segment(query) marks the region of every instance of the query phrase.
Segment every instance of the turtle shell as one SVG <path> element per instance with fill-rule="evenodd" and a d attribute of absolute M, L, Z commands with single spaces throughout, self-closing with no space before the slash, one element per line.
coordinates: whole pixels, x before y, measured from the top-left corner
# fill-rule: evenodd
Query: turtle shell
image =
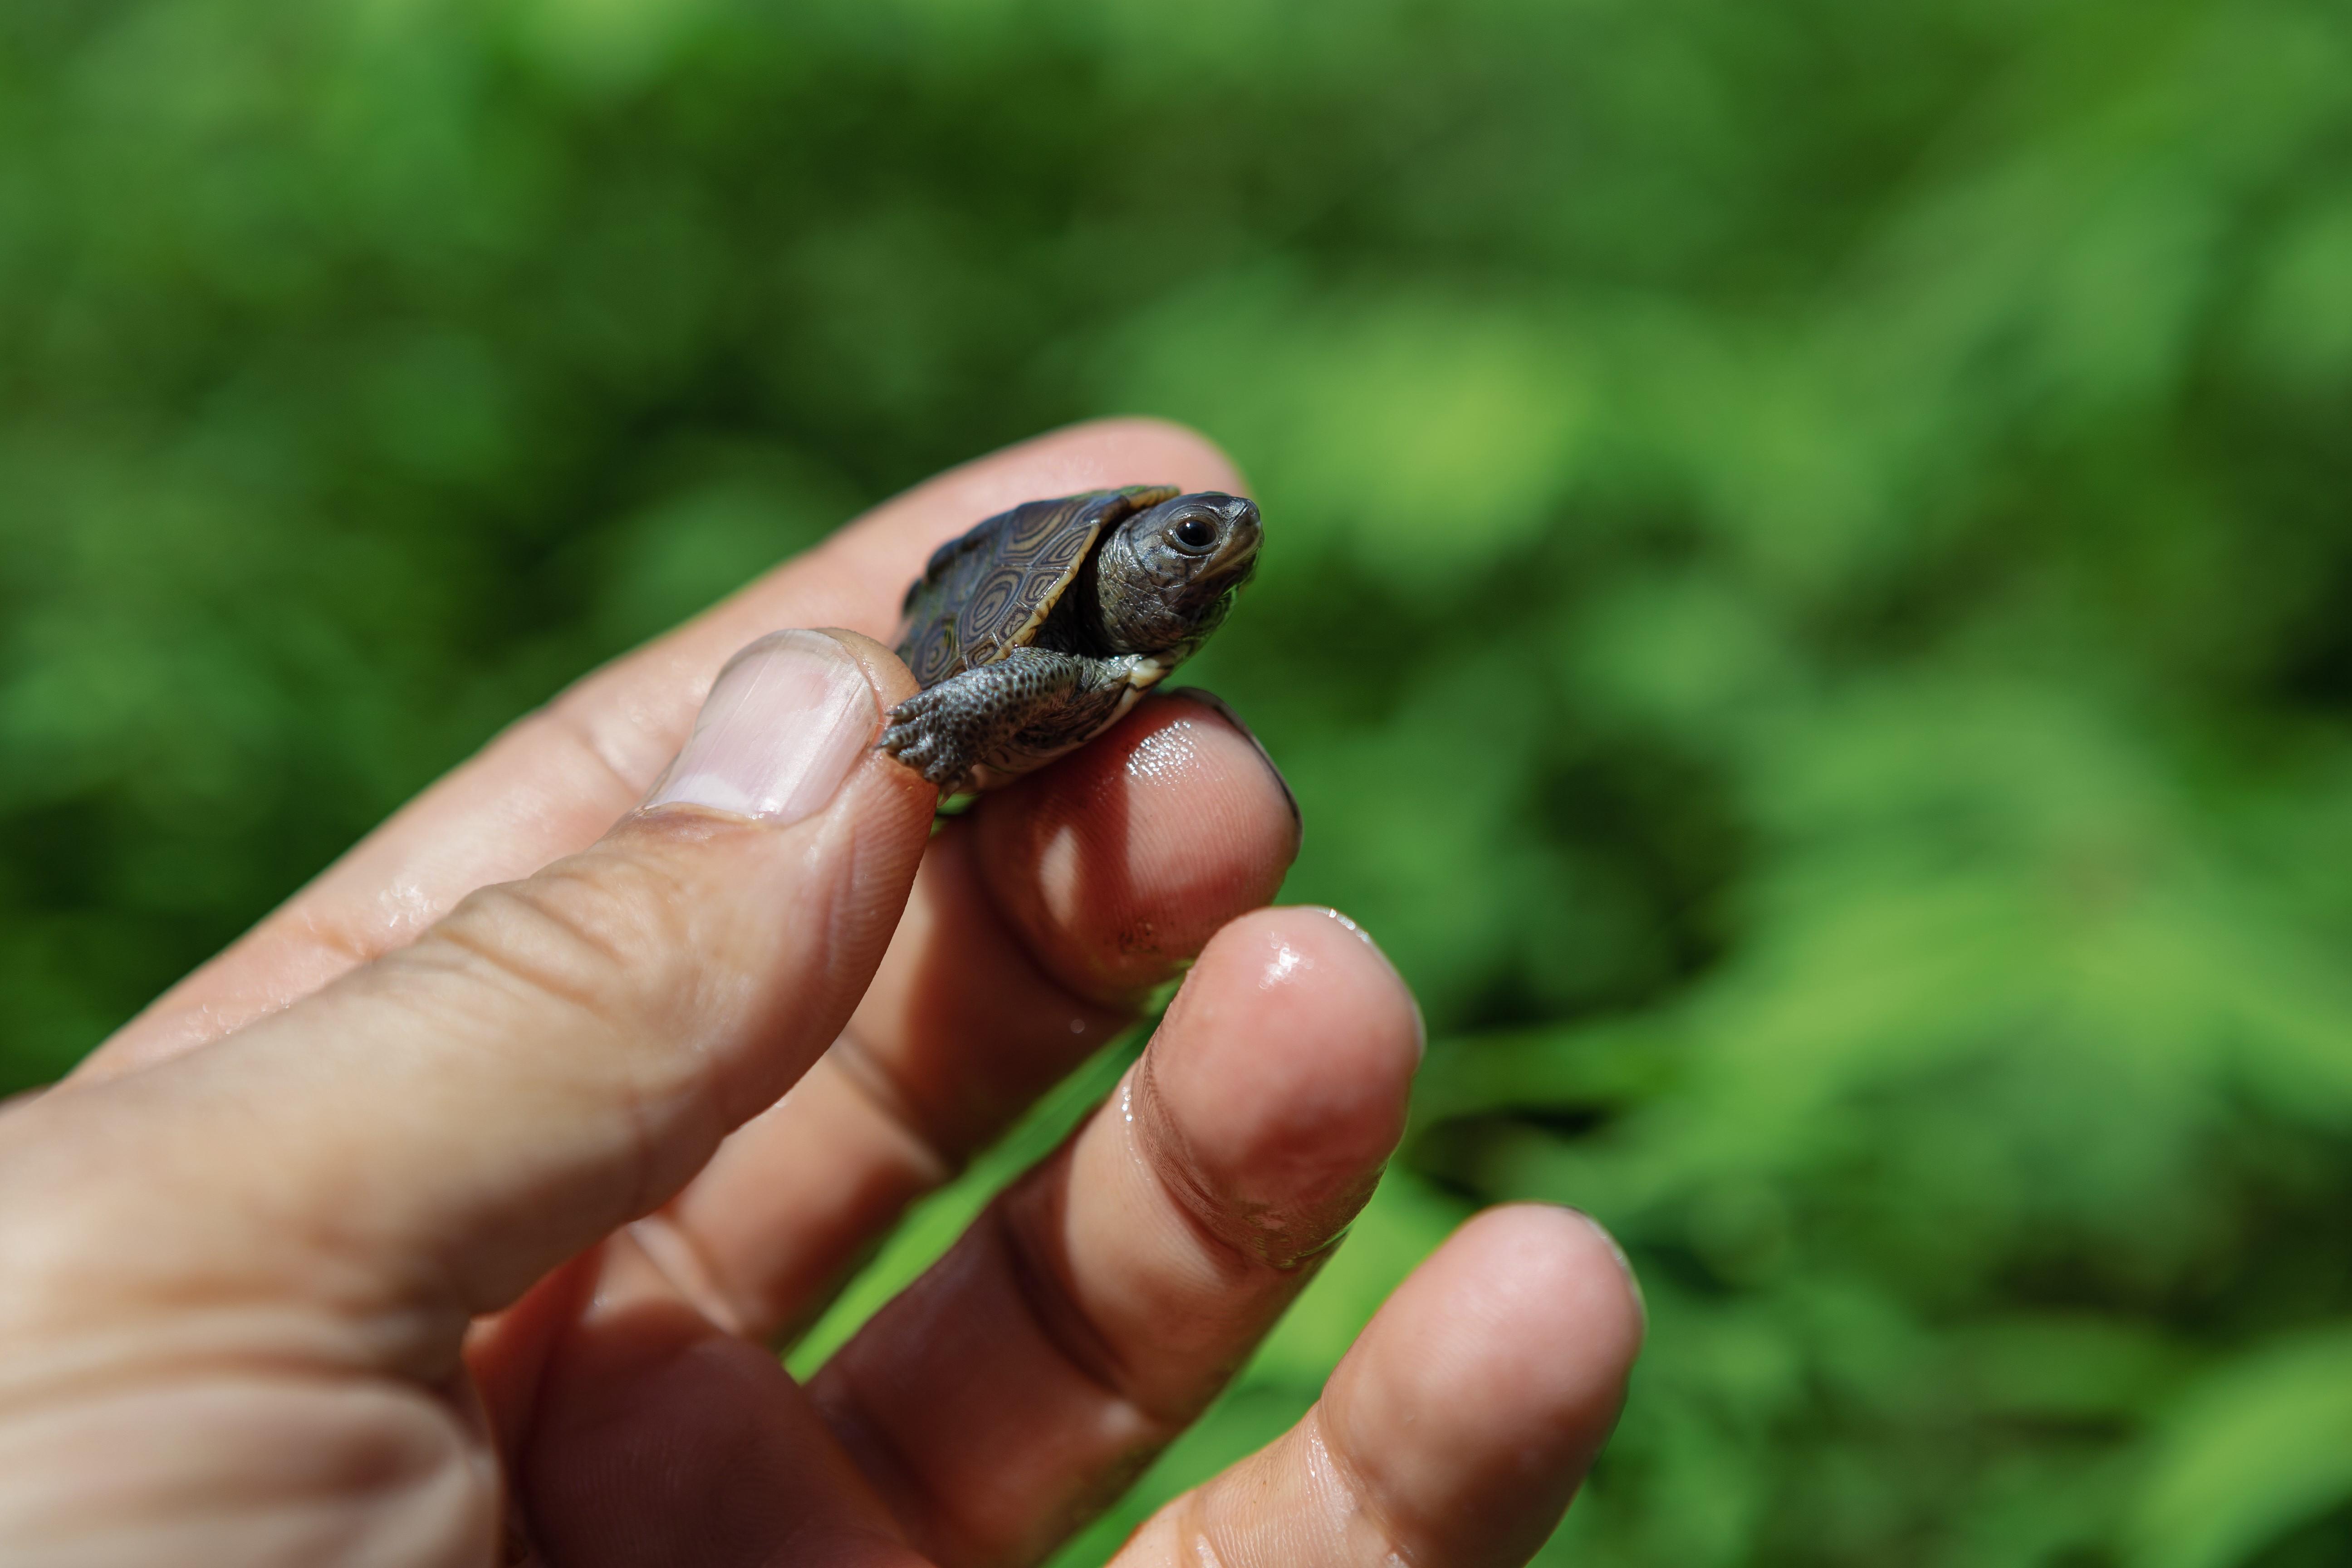
<path fill-rule="evenodd" d="M 985 520 L 934 552 L 902 605 L 906 626 L 898 651 L 923 688 L 989 663 L 1030 642 L 1081 567 L 1104 530 L 1182 492 L 1175 486 L 1133 486 L 1047 500 L 1031 501 Z"/>

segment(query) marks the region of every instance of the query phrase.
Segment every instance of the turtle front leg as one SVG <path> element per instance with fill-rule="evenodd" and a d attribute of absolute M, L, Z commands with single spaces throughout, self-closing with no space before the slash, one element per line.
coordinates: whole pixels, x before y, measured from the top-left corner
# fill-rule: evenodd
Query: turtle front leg
<path fill-rule="evenodd" d="M 1115 711 L 1128 681 L 1124 663 L 1023 647 L 994 663 L 951 677 L 894 707 L 879 744 L 949 795 L 971 788 L 972 772 L 982 763 L 1015 773 L 1087 738 Z"/>

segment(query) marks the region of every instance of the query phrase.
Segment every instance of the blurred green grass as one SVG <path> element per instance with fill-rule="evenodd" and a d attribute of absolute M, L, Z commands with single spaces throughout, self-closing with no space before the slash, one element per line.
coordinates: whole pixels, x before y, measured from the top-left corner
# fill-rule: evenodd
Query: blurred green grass
<path fill-rule="evenodd" d="M 2352 1558 L 2352 19 L 2328 3 L 1390 0 L 1277 8 L 1225 1 L 672 0 L 95 1 L 0 10 L 0 1062 L 9 1086 L 47 1079 L 510 716 L 896 489 L 982 449 L 1090 413 L 1143 410 L 1197 422 L 1249 470 L 1273 534 L 1259 588 L 1197 670 L 1250 714 L 1298 790 L 1310 826 L 1287 896 L 1341 904 L 1377 934 L 1422 994 L 1435 1037 L 1406 1156 L 1352 1238 L 1228 1400 L 1070 1560 L 1097 1562 L 1150 1500 L 1279 1429 L 1390 1284 L 1475 1203 L 1530 1195 L 1589 1207 L 1624 1237 L 1647 1286 L 1654 1332 L 1620 1437 L 1549 1554 L 1586 1563 L 2296 1565 Z M 945 1194 L 877 1267 L 913 1268 L 971 1191 Z"/>

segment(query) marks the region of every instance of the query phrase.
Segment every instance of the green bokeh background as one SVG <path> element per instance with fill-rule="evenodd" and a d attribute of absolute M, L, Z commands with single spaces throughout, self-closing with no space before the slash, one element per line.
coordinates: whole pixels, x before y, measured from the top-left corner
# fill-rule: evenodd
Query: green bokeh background
<path fill-rule="evenodd" d="M 1623 1237 L 1647 1288 L 1654 1335 L 1616 1443 L 1547 1559 L 1587 1564 L 2290 1565 L 2352 1561 L 2352 14 L 2324 0 L 87 0 L 0 8 L 0 1066 L 9 1087 L 46 1079 L 515 713 L 901 486 L 986 448 L 1087 414 L 1146 410 L 1197 423 L 1251 472 L 1272 536 L 1258 588 L 1197 670 L 1250 715 L 1296 784 L 1310 826 L 1288 893 L 1360 916 L 1419 990 L 1433 1039 L 1407 1152 L 1356 1234 L 1226 1402 L 1069 1561 L 1096 1563 L 1151 1501 L 1280 1429 L 1391 1283 L 1475 1204 L 1535 1196 L 1589 1207 Z M 797 1358 L 811 1361 L 1055 1124 L 1049 1116 L 922 1214 Z"/>

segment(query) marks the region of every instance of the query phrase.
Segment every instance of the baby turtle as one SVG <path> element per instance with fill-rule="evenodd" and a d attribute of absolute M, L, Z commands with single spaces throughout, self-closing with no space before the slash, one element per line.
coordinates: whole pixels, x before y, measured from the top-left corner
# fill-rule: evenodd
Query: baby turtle
<path fill-rule="evenodd" d="M 906 628 L 898 650 L 924 689 L 895 707 L 879 744 L 949 795 L 1001 784 L 1066 753 L 1109 727 L 1214 631 L 1252 572 L 1262 536 L 1258 509 L 1247 499 L 1214 492 L 1181 493 L 1172 486 L 1130 486 L 1024 504 L 989 519 L 937 550 L 904 599 Z"/>

